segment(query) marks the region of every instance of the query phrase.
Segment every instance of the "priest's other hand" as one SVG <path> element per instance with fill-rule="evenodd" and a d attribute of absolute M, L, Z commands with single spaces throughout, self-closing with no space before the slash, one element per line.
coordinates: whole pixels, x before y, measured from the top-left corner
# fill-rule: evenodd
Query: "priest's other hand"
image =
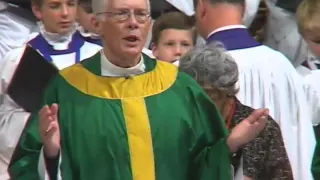
<path fill-rule="evenodd" d="M 58 113 L 58 105 L 56 104 L 52 104 L 51 106 L 45 105 L 39 112 L 39 131 L 41 140 L 44 146 L 44 152 L 46 157 L 54 157 L 58 156 L 60 148 L 60 134 L 57 115 Z"/>
<path fill-rule="evenodd" d="M 258 136 L 263 129 L 265 128 L 269 113 L 269 109 L 260 109 L 256 110 L 248 117 L 236 126 L 231 132 L 227 140 L 227 144 L 229 148 L 229 150 L 233 153 L 246 144 Z"/>

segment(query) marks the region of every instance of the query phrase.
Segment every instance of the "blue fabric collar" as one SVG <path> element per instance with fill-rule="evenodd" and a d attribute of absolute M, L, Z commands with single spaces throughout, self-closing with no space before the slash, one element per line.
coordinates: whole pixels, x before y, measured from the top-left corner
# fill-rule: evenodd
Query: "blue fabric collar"
<path fill-rule="evenodd" d="M 230 29 L 217 32 L 213 34 L 207 39 L 207 43 L 210 43 L 218 41 L 219 42 L 223 43 L 226 49 L 229 50 L 234 50 L 250 48 L 260 46 L 261 44 L 254 39 L 245 28 L 233 28 L 235 29 Z"/>
<path fill-rule="evenodd" d="M 68 49 L 64 50 L 55 50 L 45 39 L 42 35 L 41 33 L 33 39 L 27 43 L 35 49 L 39 50 L 40 52 L 44 57 L 47 61 L 51 62 L 52 60 L 51 56 L 54 55 L 60 55 L 65 54 L 76 53 L 76 60 L 75 58 L 76 63 L 80 61 L 80 50 L 84 43 L 85 43 L 85 39 L 82 37 L 78 31 L 76 31 L 72 37 L 72 41 L 69 44 L 69 45 Z"/>

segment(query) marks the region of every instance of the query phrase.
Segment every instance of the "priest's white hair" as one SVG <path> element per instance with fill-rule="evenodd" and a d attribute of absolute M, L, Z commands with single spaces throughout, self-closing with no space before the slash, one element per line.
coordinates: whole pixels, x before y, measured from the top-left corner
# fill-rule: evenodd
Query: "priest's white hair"
<path fill-rule="evenodd" d="M 109 0 L 92 0 L 92 8 L 93 12 L 97 17 L 98 19 L 103 21 L 104 20 L 104 16 L 100 16 L 102 15 L 102 13 L 106 12 L 106 8 L 105 10 L 107 4 Z M 150 0 L 145 0 L 147 1 L 148 11 L 151 12 Z M 135 0 L 131 0 L 133 1 Z"/>
<path fill-rule="evenodd" d="M 239 74 L 237 65 L 233 58 L 228 54 L 224 47 L 221 43 L 216 42 L 194 48 L 191 50 L 180 59 L 179 69 L 184 72 L 188 74 L 194 78 L 199 84 L 204 85 L 208 85 L 225 93 L 229 95 L 234 95 L 238 93 L 239 89 L 238 82 L 238 78 Z"/>

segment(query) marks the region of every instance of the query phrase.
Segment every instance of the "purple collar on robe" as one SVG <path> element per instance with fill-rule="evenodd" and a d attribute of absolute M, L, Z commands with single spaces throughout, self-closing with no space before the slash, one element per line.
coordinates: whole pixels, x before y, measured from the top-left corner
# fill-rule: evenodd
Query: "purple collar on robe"
<path fill-rule="evenodd" d="M 80 61 L 80 50 L 83 45 L 85 42 L 84 38 L 82 37 L 78 31 L 77 31 L 73 34 L 72 39 L 72 40 L 69 44 L 69 45 L 68 49 L 64 50 L 55 50 L 45 39 L 41 33 L 35 37 L 35 38 L 28 42 L 29 45 L 35 49 L 40 51 L 41 53 L 47 61 L 52 62 L 52 60 L 51 56 L 54 55 L 60 55 L 64 54 L 75 53 L 76 58 L 75 59 L 75 63 L 81 62 Z"/>
<path fill-rule="evenodd" d="M 232 28 L 234 29 L 230 29 L 219 31 L 209 36 L 208 40 L 207 38 L 207 43 L 210 43 L 218 41 L 219 42 L 223 43 L 226 49 L 229 50 L 234 50 L 250 48 L 259 46 L 262 45 L 258 42 L 251 36 L 246 28 Z"/>

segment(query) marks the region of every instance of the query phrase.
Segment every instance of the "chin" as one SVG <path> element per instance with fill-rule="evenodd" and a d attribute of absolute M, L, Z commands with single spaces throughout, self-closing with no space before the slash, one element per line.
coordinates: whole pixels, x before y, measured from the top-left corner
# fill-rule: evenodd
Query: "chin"
<path fill-rule="evenodd" d="M 130 55 L 131 56 L 136 56 L 142 53 L 142 48 L 136 47 L 131 47 L 129 48 L 127 47 L 123 49 L 123 53 L 126 54 Z"/>
<path fill-rule="evenodd" d="M 59 34 L 66 34 L 70 32 L 71 31 L 71 27 L 69 28 L 62 28 L 58 30 Z"/>

